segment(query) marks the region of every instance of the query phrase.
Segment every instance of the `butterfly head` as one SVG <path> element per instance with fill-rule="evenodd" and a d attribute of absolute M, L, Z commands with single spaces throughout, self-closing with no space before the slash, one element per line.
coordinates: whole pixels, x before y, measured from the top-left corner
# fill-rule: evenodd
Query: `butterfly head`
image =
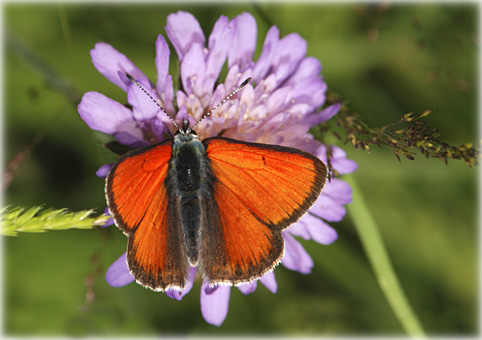
<path fill-rule="evenodd" d="M 190 134 L 197 135 L 197 133 L 195 131 L 190 128 L 190 124 L 188 120 L 184 120 L 182 124 L 182 126 L 175 134 L 175 135 L 182 134 Z"/>
<path fill-rule="evenodd" d="M 175 132 L 174 136 L 174 140 L 180 142 L 190 142 L 197 138 L 197 133 L 193 130 L 190 127 L 189 121 L 188 120 L 184 120 L 182 124 L 182 127 Z"/>

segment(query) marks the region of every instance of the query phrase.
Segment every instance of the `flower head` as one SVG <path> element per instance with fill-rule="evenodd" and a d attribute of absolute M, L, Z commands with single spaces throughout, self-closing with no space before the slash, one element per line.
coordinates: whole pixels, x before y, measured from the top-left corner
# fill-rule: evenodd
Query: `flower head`
<path fill-rule="evenodd" d="M 228 101 L 199 123 L 196 130 L 200 139 L 215 136 L 222 132 L 224 136 L 244 141 L 289 146 L 313 153 L 326 163 L 327 147 L 316 140 L 308 132 L 310 128 L 329 119 L 339 111 L 338 103 L 319 111 L 325 100 L 326 85 L 320 75 L 321 65 L 317 59 L 306 56 L 307 43 L 296 33 L 280 38 L 278 29 L 274 26 L 268 31 L 259 59 L 253 62 L 257 35 L 256 22 L 250 14 L 244 13 L 231 20 L 221 15 L 207 40 L 194 16 L 185 11 L 168 15 L 166 33 L 176 52 L 180 62 L 180 90 L 174 91 L 172 76 L 168 74 L 170 52 L 166 41 L 162 35 L 158 36 L 156 43 L 157 80 L 155 84 L 125 56 L 106 43 L 98 43 L 91 52 L 93 64 L 105 77 L 126 92 L 131 109 L 97 92 L 89 92 L 84 95 L 77 111 L 90 128 L 113 135 L 117 141 L 133 148 L 156 143 L 168 138 L 171 122 L 153 101 L 128 80 L 124 74 L 130 73 L 179 125 L 187 118 L 192 125 L 248 77 L 252 77 L 252 82 L 244 87 L 239 95 Z M 311 272 L 314 262 L 294 236 L 310 239 L 322 244 L 329 244 L 336 240 L 338 234 L 327 222 L 341 221 L 345 213 L 344 205 L 351 201 L 351 189 L 344 181 L 335 178 L 328 182 L 312 208 L 296 223 L 283 233 L 286 251 L 281 264 L 287 268 L 306 274 Z M 231 287 L 224 286 L 210 287 L 205 281 L 201 288 L 201 311 L 207 322 L 219 326 L 226 318 Z M 124 254 L 107 270 L 106 281 L 113 286 L 122 286 L 134 280 L 127 267 Z M 356 163 L 347 159 L 342 149 L 331 146 L 330 164 L 340 175 L 356 170 Z M 191 268 L 189 283 L 182 291 L 167 291 L 166 295 L 179 300 L 191 289 L 197 269 Z M 274 293 L 278 290 L 274 272 L 269 272 L 258 280 Z M 236 287 L 244 294 L 252 293 L 257 287 L 257 281 Z M 100 168 L 97 174 L 103 178 L 109 172 L 110 164 Z M 221 70 L 227 61 L 227 74 L 224 79 L 219 79 Z"/>

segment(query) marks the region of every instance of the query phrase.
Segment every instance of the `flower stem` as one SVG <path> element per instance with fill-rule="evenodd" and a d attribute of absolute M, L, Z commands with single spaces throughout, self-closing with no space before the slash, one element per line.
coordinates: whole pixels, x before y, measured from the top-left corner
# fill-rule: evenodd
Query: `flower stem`
<path fill-rule="evenodd" d="M 343 178 L 349 183 L 353 190 L 353 202 L 348 207 L 348 211 L 352 219 L 366 254 L 375 274 L 376 278 L 392 309 L 395 315 L 408 335 L 414 337 L 424 336 L 424 331 L 415 313 L 412 309 L 393 268 L 378 227 L 366 204 L 362 194 L 353 175 L 347 175 Z"/>

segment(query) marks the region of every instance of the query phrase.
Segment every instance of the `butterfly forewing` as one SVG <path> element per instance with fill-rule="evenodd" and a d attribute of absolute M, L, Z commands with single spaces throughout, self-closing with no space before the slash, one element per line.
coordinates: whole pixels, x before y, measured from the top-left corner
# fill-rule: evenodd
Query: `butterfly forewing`
<path fill-rule="evenodd" d="M 281 259 L 284 249 L 284 244 L 281 231 L 294 222 L 309 208 L 319 195 L 326 179 L 326 166 L 313 155 L 291 148 L 252 143 L 247 143 L 225 138 L 211 138 L 203 141 L 209 158 L 213 174 L 216 179 L 213 185 L 213 192 L 215 203 L 211 215 L 220 216 L 214 221 L 208 221 L 204 228 L 201 252 L 204 273 L 212 283 L 223 282 L 230 282 L 235 284 L 252 281 L 274 267 Z"/>
<path fill-rule="evenodd" d="M 237 194 L 242 200 L 245 206 L 262 222 L 277 229 L 282 229 L 288 226 L 298 219 L 311 205 L 319 195 L 326 180 L 327 173 L 326 166 L 316 157 L 308 153 L 292 148 L 270 145 L 242 142 L 225 138 L 212 138 L 204 141 L 214 174 L 218 181 Z"/>
<path fill-rule="evenodd" d="M 127 258 L 129 269 L 139 283 L 154 290 L 164 290 L 169 288 L 180 289 L 184 286 L 188 268 L 186 257 L 183 252 L 182 246 L 180 221 L 176 207 L 175 198 L 170 197 L 165 184 L 172 150 L 172 140 L 157 145 L 144 148 L 133 151 L 120 158 L 109 173 L 106 183 L 106 194 L 109 209 L 117 225 L 129 237 L 127 253 Z"/>

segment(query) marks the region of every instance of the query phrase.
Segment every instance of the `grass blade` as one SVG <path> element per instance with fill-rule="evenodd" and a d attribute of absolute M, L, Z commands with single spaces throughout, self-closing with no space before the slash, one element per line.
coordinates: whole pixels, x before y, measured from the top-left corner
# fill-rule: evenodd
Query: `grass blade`
<path fill-rule="evenodd" d="M 353 221 L 363 247 L 375 274 L 377 280 L 393 311 L 404 329 L 409 336 L 416 337 L 424 336 L 424 331 L 415 313 L 412 309 L 393 268 L 378 227 L 366 204 L 362 194 L 358 186 L 354 177 L 350 175 L 347 175 L 342 178 L 349 183 L 353 190 L 353 202 L 348 207 L 348 211 Z"/>

